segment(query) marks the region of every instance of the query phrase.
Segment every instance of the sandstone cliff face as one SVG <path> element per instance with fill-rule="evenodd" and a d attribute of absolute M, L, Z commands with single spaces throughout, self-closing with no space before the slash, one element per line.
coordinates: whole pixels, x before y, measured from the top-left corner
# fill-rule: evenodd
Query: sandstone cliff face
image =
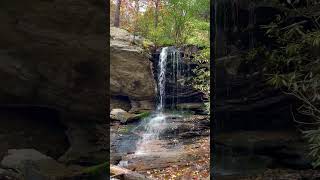
<path fill-rule="evenodd" d="M 133 111 L 150 110 L 154 108 L 155 90 L 155 80 L 152 73 L 152 64 L 149 60 L 147 56 L 144 52 L 142 48 L 137 45 L 133 45 L 133 38 L 131 34 L 124 30 L 119 28 L 111 27 L 110 30 L 111 35 L 110 46 L 110 85 L 111 101 L 110 108 L 120 108 Z"/>
<path fill-rule="evenodd" d="M 60 0 L 46 1 L 38 0 L 24 1 L 12 0 L 0 2 L 0 17 L 1 23 L 0 34 L 0 78 L 1 82 L 0 93 L 1 107 L 9 106 L 14 110 L 16 106 L 27 108 L 37 106 L 40 113 L 42 107 L 53 109 L 58 112 L 59 116 L 56 120 L 61 122 L 65 126 L 70 145 L 69 150 L 60 158 L 64 161 L 73 162 L 92 163 L 99 159 L 103 161 L 107 151 L 99 142 L 102 132 L 97 129 L 105 124 L 106 111 L 105 110 L 106 102 L 107 44 L 105 15 L 102 2 L 94 0 L 75 1 L 71 0 Z M 52 146 L 59 146 L 58 143 Z M 100 157 L 95 159 L 93 156 Z"/>

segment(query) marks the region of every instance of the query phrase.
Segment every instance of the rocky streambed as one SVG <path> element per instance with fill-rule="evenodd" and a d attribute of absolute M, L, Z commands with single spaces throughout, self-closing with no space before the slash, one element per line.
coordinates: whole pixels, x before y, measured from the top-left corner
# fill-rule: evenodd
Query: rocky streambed
<path fill-rule="evenodd" d="M 215 146 L 216 147 L 214 171 L 218 179 L 229 180 L 236 179 L 251 180 L 288 179 L 293 180 L 308 179 L 306 180 L 320 178 L 318 170 L 312 170 L 311 162 L 308 156 L 308 146 L 307 144 L 298 131 L 290 130 L 284 130 L 264 131 L 260 130 L 252 131 L 248 131 L 226 132 L 217 134 L 214 138 Z"/>
<path fill-rule="evenodd" d="M 139 140 L 141 140 L 143 132 L 140 128 L 147 122 L 147 118 L 134 123 L 122 124 L 118 121 L 113 121 L 111 127 L 111 164 L 120 166 L 127 169 L 140 173 L 152 179 L 181 179 L 200 178 L 204 179 L 209 177 L 209 173 L 210 165 L 209 161 L 210 157 L 210 144 L 209 139 L 210 129 L 208 116 L 202 115 L 195 115 L 167 114 L 167 126 L 160 134 L 158 139 L 152 140 L 145 144 L 138 144 Z M 142 148 L 138 146 L 144 146 L 143 149 L 147 149 L 147 151 L 140 153 L 136 150 Z"/>

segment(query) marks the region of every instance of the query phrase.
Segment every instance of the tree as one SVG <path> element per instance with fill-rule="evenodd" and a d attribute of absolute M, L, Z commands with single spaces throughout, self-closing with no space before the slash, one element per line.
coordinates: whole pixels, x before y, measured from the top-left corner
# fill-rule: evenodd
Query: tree
<path fill-rule="evenodd" d="M 159 1 L 161 0 L 155 0 L 155 17 L 154 15 L 155 21 L 154 19 L 155 28 L 159 27 L 158 26 L 159 16 Z"/>
<path fill-rule="evenodd" d="M 139 0 L 133 0 L 135 1 L 135 5 L 134 20 L 134 31 L 133 35 L 134 35 L 133 39 L 135 40 L 136 34 L 138 29 L 138 25 L 139 11 L 140 7 L 139 9 Z"/>
<path fill-rule="evenodd" d="M 120 20 L 121 6 L 121 0 L 117 0 L 116 5 L 115 15 L 114 22 L 114 26 L 116 27 L 120 27 Z"/>

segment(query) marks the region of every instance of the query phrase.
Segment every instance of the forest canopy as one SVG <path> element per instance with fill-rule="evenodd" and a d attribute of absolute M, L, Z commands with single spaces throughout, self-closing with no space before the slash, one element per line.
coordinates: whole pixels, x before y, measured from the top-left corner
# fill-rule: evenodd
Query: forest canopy
<path fill-rule="evenodd" d="M 116 27 L 118 26 L 135 34 L 140 35 L 150 40 L 158 46 L 181 45 L 190 44 L 205 47 L 209 46 L 210 11 L 210 0 L 135 0 L 111 0 L 111 9 L 110 13 L 111 20 Z M 120 23 L 116 21 L 118 15 Z M 120 9 L 117 15 L 117 9 Z"/>

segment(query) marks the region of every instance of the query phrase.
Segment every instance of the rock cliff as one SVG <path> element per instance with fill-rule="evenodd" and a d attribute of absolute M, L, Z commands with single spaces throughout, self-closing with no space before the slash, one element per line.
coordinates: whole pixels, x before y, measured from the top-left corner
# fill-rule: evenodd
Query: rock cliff
<path fill-rule="evenodd" d="M 133 36 L 125 30 L 114 27 L 111 27 L 110 30 L 111 35 L 110 44 L 110 86 L 111 100 L 110 109 L 121 108 L 126 110 L 135 111 L 150 110 L 154 108 L 155 94 L 155 80 L 152 73 L 152 64 L 150 60 L 149 62 L 148 56 L 144 51 L 139 45 L 133 45 L 138 42 L 133 40 Z"/>
<path fill-rule="evenodd" d="M 249 62 L 246 58 L 246 53 L 258 47 L 262 44 L 269 46 L 275 42 L 263 33 L 265 32 L 261 28 L 262 25 L 267 25 L 280 14 L 284 13 L 279 5 L 272 1 L 262 1 L 256 2 L 244 0 L 239 1 L 231 0 L 219 0 L 216 4 L 217 13 L 216 16 L 216 40 L 217 47 L 215 47 L 216 89 L 216 109 L 217 129 L 222 130 L 253 130 L 290 128 L 294 127 L 290 107 L 294 103 L 290 97 L 266 83 L 267 78 L 264 73 L 264 59 L 260 59 L 257 63 Z"/>
<path fill-rule="evenodd" d="M 45 124 L 52 122 L 61 124 L 65 129 L 53 129 L 61 126 L 52 126 L 52 131 L 64 132 L 69 144 L 68 150 L 60 157 L 55 157 L 64 162 L 82 164 L 94 164 L 107 159 L 107 140 L 100 139 L 108 134 L 102 127 L 106 125 L 106 88 L 107 58 L 106 19 L 104 11 L 104 3 L 94 0 L 75 1 L 71 0 L 62 0 L 46 1 L 38 0 L 24 1 L 13 0 L 0 2 L 1 12 L 0 18 L 1 22 L 0 34 L 0 78 L 2 84 L 0 88 L 0 109 L 10 109 L 9 115 L 1 112 L 0 135 L 13 134 L 17 132 L 15 128 L 20 122 L 26 120 L 21 112 L 29 114 L 29 124 L 33 124 L 34 117 L 42 117 L 37 119 Z M 50 148 L 56 148 L 66 144 L 63 137 L 55 141 L 45 141 L 45 137 L 41 137 L 40 133 L 31 136 L 35 136 L 43 138 L 40 142 L 32 141 L 23 144 L 27 147 L 18 147 L 23 148 L 33 147 L 51 157 Z M 1 146 L 6 142 L 0 141 L 0 152 L 7 152 L 6 146 Z M 1 129 L 9 122 L 13 126 L 6 131 Z M 32 131 L 41 132 L 40 128 L 48 128 L 40 125 Z M 41 148 L 44 143 L 50 144 L 46 149 Z M 12 124 L 14 115 L 17 122 L 16 124 Z M 17 138 L 15 144 L 20 144 Z M 29 134 L 24 134 L 27 138 Z"/>

